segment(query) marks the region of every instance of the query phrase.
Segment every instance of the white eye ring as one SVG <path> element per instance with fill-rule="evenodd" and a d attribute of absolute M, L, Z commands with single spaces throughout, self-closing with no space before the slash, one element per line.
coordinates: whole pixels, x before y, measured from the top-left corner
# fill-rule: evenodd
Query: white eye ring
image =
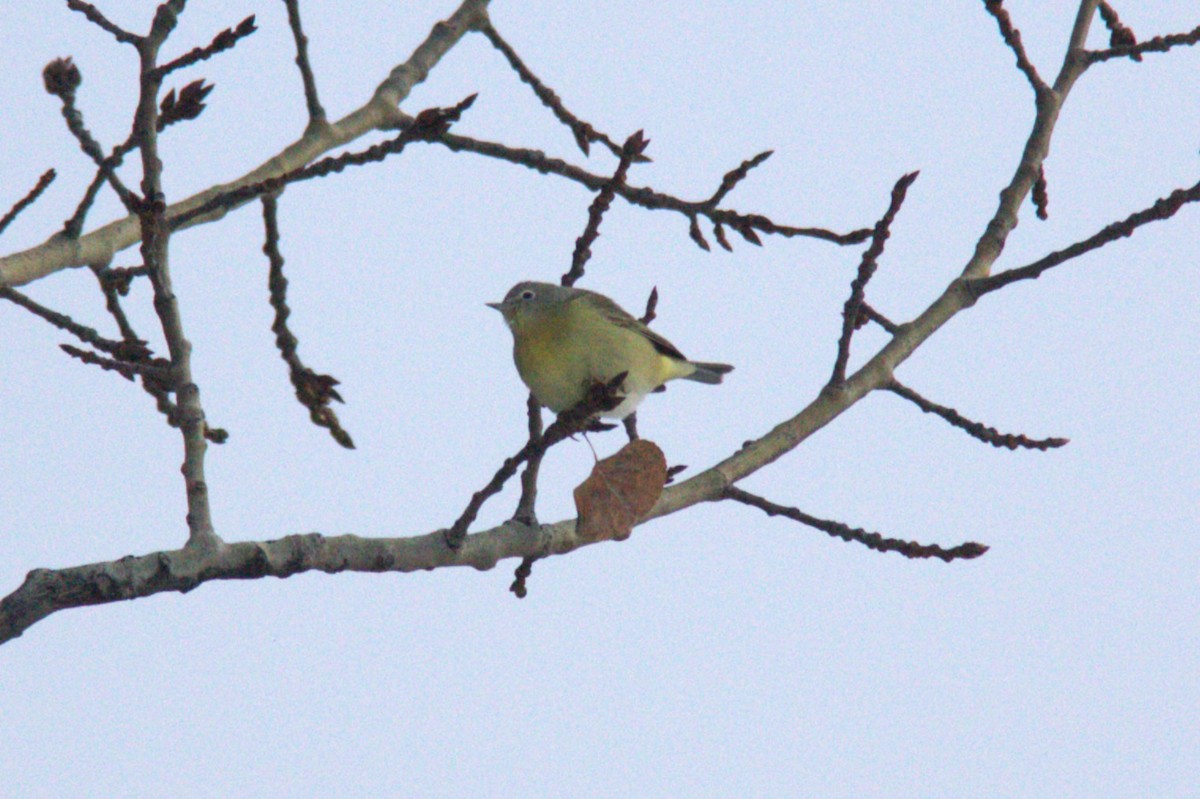
<path fill-rule="evenodd" d="M 522 292 L 521 297 L 524 300 L 530 300 L 534 299 L 536 295 L 533 290 L 526 289 Z"/>

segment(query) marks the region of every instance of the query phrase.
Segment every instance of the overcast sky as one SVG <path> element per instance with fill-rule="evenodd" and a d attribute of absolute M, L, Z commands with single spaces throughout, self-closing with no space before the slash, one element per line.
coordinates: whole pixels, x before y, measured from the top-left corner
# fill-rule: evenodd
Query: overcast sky
<path fill-rule="evenodd" d="M 14 796 L 1107 797 L 1193 795 L 1200 766 L 1200 699 L 1197 378 L 1200 208 L 979 302 L 936 334 L 896 374 L 907 385 L 1001 431 L 1071 438 L 1059 452 L 1006 452 L 978 443 L 889 393 L 870 396 L 744 487 L 819 516 L 910 540 L 991 545 L 981 560 L 944 564 L 879 554 L 743 506 L 705 504 L 638 528 L 632 538 L 536 563 L 525 601 L 508 593 L 515 560 L 493 569 L 208 583 L 193 592 L 58 613 L 0 649 L 0 794 Z M 294 328 L 307 363 L 342 380 L 340 416 L 359 448 L 345 452 L 306 419 L 273 346 L 258 205 L 171 239 L 171 262 L 208 419 L 232 436 L 209 452 L 208 475 L 217 532 L 229 541 L 304 533 L 416 536 L 447 525 L 525 436 L 525 400 L 501 317 L 486 307 L 520 279 L 556 280 L 566 269 L 592 195 L 575 184 L 495 161 L 422 144 L 387 162 L 289 188 L 279 206 Z M 617 139 L 644 128 L 654 163 L 634 166 L 629 180 L 693 200 L 710 195 L 726 171 L 766 148 L 776 153 L 729 196 L 729 206 L 786 223 L 846 231 L 875 223 L 898 176 L 919 168 L 867 299 L 896 322 L 916 316 L 961 271 L 1017 162 L 1033 115 L 1031 92 L 981 3 L 569 3 L 495 1 L 495 25 L 576 113 Z M 639 428 L 693 475 L 802 409 L 829 377 L 845 298 L 862 250 L 797 238 L 700 252 L 679 215 L 615 202 L 582 283 L 635 310 L 659 287 L 658 329 L 691 357 L 737 365 L 722 387 L 680 384 L 642 404 Z M 67 566 L 178 547 L 186 538 L 180 440 L 138 387 L 62 355 L 63 334 L 7 303 L 0 306 L 0 596 L 14 590 L 30 568 Z M 1027 203 L 997 268 L 1021 266 L 1200 179 L 1200 51 L 1095 66 L 1069 96 L 1047 163 L 1050 221 L 1038 222 Z M 0 207 L 5 209 L 52 166 L 59 181 L 0 238 L 2 254 L 39 244 L 69 216 L 92 173 L 41 83 L 43 65 L 70 54 L 84 74 L 78 104 L 105 147 L 127 136 L 136 92 L 136 58 L 62 3 L 8 3 L 0 13 Z M 171 200 L 244 174 L 299 136 L 307 119 L 282 2 L 192 2 L 166 52 L 178 55 L 253 12 L 261 31 L 169 84 L 202 77 L 216 84 L 203 117 L 163 134 L 164 182 Z M 321 97 L 333 119 L 355 109 L 455 5 L 454 0 L 303 5 Z M 615 160 L 596 147 L 588 160 L 481 35 L 464 39 L 403 106 L 410 112 L 480 94 L 457 132 L 541 150 L 608 174 Z M 1006 2 L 1042 74 L 1056 74 L 1074 15 L 1073 3 Z M 571 492 L 593 463 L 587 444 L 567 442 L 543 466 L 539 513 L 548 522 L 573 516 Z M 26 288 L 32 296 L 112 334 L 91 274 L 67 270 Z M 1125 21 L 1143 39 L 1200 25 L 1194 3 L 1118 5 Z M 144 31 L 150 4 L 100 0 L 113 19 Z M 476 530 L 505 520 L 517 497 L 511 490 L 487 505 Z M 143 333 L 156 329 L 144 285 L 129 303 Z M 856 337 L 852 368 L 887 340 L 870 328 Z M 92 227 L 121 215 L 108 195 L 91 214 Z M 617 432 L 591 438 L 601 456 L 621 446 Z"/>

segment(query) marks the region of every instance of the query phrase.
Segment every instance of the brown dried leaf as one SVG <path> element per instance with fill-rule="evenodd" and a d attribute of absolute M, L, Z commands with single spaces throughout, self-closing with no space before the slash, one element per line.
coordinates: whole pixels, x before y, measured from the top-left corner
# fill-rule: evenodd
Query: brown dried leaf
<path fill-rule="evenodd" d="M 645 439 L 639 439 L 629 443 L 615 454 L 598 462 L 587 479 L 574 490 L 574 497 L 578 514 L 577 535 L 585 541 L 624 540 L 630 536 L 634 525 L 654 506 L 663 490 L 667 469 L 665 456 L 657 445 Z"/>

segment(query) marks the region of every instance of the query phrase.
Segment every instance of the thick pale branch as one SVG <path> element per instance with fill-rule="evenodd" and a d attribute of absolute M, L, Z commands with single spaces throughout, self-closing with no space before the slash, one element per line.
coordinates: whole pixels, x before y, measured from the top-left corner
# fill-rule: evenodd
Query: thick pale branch
<path fill-rule="evenodd" d="M 730 486 L 789 452 L 872 391 L 891 383 L 895 369 L 955 314 L 975 303 L 977 295 L 969 284 L 970 279 L 986 276 L 1003 248 L 1009 232 L 1016 226 L 1020 205 L 1031 189 L 1046 155 L 1061 107 L 1074 83 L 1087 67 L 1083 46 L 1098 0 L 1082 0 L 1061 71 L 1051 92 L 1040 94 L 1035 122 L 1012 180 L 1001 193 L 999 206 L 960 277 L 950 283 L 943 293 L 914 320 L 896 327 L 893 338 L 841 385 L 828 385 L 817 398 L 797 414 L 779 424 L 759 438 L 746 442 L 741 449 L 720 463 L 675 486 L 668 487 L 645 520 L 656 518 L 700 502 L 718 500 Z"/>
<path fill-rule="evenodd" d="M 376 90 L 371 100 L 342 119 L 327 126 L 308 129 L 302 137 L 249 173 L 228 183 L 217 185 L 170 206 L 166 211 L 171 218 L 179 217 L 221 195 L 243 186 L 261 182 L 303 166 L 326 152 L 346 144 L 374 130 L 394 128 L 402 119 L 398 105 L 454 45 L 483 18 L 488 0 L 465 0 L 450 18 L 436 24 L 430 34 L 405 62 L 395 68 Z M 111 261 L 115 253 L 135 244 L 141 239 L 138 217 L 130 215 L 73 240 L 56 235 L 36 247 L 0 258 L 0 285 L 20 286 L 67 268 Z M 188 226 L 220 218 L 229 210 L 221 207 L 208 215 L 191 219 Z"/>
<path fill-rule="evenodd" d="M 538 554 L 568 552 L 587 543 L 577 539 L 573 520 L 535 529 L 513 523 L 467 537 L 456 551 L 446 546 L 442 530 L 406 538 L 362 538 L 351 535 L 328 537 L 317 534 L 295 535 L 272 541 L 227 543 L 210 550 L 186 548 L 55 570 L 39 569 L 32 571 L 18 589 L 0 601 L 0 644 L 20 635 L 33 624 L 60 610 L 145 597 L 168 591 L 187 592 L 210 580 L 253 579 L 270 576 L 282 578 L 313 570 L 334 574 L 345 571 L 366 572 L 409 572 L 449 566 L 470 566 L 482 570 L 491 569 L 500 559 Z"/>

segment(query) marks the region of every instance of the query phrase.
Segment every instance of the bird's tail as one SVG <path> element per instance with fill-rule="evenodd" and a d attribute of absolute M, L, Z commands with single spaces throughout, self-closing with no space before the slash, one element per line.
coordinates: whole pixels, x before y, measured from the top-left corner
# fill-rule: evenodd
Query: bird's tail
<path fill-rule="evenodd" d="M 694 381 L 709 384 L 718 384 L 722 382 L 723 376 L 735 368 L 731 365 L 721 363 L 699 362 L 690 362 L 695 368 L 694 372 L 685 378 Z"/>

